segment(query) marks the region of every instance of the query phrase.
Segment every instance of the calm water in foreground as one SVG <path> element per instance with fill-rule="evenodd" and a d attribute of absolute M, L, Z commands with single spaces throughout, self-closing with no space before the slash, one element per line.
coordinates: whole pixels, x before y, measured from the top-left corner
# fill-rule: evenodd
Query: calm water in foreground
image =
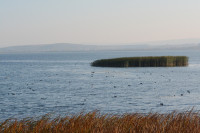
<path fill-rule="evenodd" d="M 4 120 L 8 118 L 19 118 L 39 116 L 49 113 L 61 115 L 78 113 L 82 111 L 86 112 L 91 111 L 98 110 L 102 113 L 119 113 L 117 114 L 136 112 L 142 113 L 155 112 L 163 113 L 170 112 L 174 110 L 184 111 L 193 108 L 196 110 L 200 110 L 200 51 L 166 51 L 162 52 L 154 51 L 149 52 L 121 51 L 103 51 L 101 52 L 79 52 L 57 53 L 14 54 L 0 54 L 0 120 Z M 189 67 L 153 68 L 152 67 L 144 68 L 109 68 L 91 67 L 90 63 L 97 59 L 117 57 L 138 56 L 159 56 L 162 55 L 184 55 L 189 56 Z M 163 106 L 159 104 L 163 102 Z"/>

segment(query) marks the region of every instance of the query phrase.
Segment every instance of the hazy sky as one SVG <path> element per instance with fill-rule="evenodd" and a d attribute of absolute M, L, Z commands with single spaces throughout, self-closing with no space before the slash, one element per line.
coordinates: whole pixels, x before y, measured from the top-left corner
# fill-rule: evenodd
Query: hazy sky
<path fill-rule="evenodd" d="M 105 43 L 127 43 L 142 42 L 160 40 L 182 39 L 187 38 L 200 38 L 200 0 L 0 0 L 0 47 L 16 45 L 41 44 L 56 43 L 66 42 L 67 43 L 94 43 L 98 44 Z"/>

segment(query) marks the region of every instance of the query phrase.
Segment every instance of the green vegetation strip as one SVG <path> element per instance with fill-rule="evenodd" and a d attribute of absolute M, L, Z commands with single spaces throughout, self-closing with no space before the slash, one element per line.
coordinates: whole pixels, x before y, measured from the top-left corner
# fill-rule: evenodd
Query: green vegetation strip
<path fill-rule="evenodd" d="M 188 66 L 188 57 L 186 56 L 154 56 L 156 57 L 151 56 L 149 57 L 124 57 L 120 58 L 106 59 L 97 60 L 91 63 L 92 66 L 99 67 L 173 67 L 184 66 Z"/>

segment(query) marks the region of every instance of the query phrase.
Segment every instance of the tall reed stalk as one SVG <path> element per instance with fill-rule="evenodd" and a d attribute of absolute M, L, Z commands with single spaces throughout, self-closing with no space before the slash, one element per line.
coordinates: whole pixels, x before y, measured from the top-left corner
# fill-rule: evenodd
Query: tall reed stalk
<path fill-rule="evenodd" d="M 167 114 L 150 113 L 148 114 L 140 114 L 136 113 L 119 115 L 110 115 L 106 114 L 102 115 L 98 112 L 93 112 L 85 114 L 81 114 L 72 116 L 60 117 L 53 119 L 48 118 L 50 117 L 45 116 L 40 119 L 36 120 L 29 118 L 22 120 L 11 119 L 0 123 L 0 132 L 3 133 L 200 133 L 200 113 L 193 113 L 191 110 L 190 112 L 178 113 L 174 112 Z"/>

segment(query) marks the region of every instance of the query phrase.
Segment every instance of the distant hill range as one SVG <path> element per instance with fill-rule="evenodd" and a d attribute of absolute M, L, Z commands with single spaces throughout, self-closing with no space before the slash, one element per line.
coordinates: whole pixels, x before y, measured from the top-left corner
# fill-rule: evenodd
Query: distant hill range
<path fill-rule="evenodd" d="M 48 44 L 38 45 L 18 46 L 14 46 L 2 48 L 0 48 L 0 53 L 21 53 L 40 52 L 60 52 L 79 51 L 103 51 L 107 50 L 120 51 L 139 51 L 158 50 L 200 50 L 200 38 L 198 41 L 197 39 L 195 43 L 193 40 L 193 42 L 186 40 L 178 40 L 154 42 L 142 43 L 127 44 L 107 45 L 88 45 L 76 44 L 66 43 Z"/>

